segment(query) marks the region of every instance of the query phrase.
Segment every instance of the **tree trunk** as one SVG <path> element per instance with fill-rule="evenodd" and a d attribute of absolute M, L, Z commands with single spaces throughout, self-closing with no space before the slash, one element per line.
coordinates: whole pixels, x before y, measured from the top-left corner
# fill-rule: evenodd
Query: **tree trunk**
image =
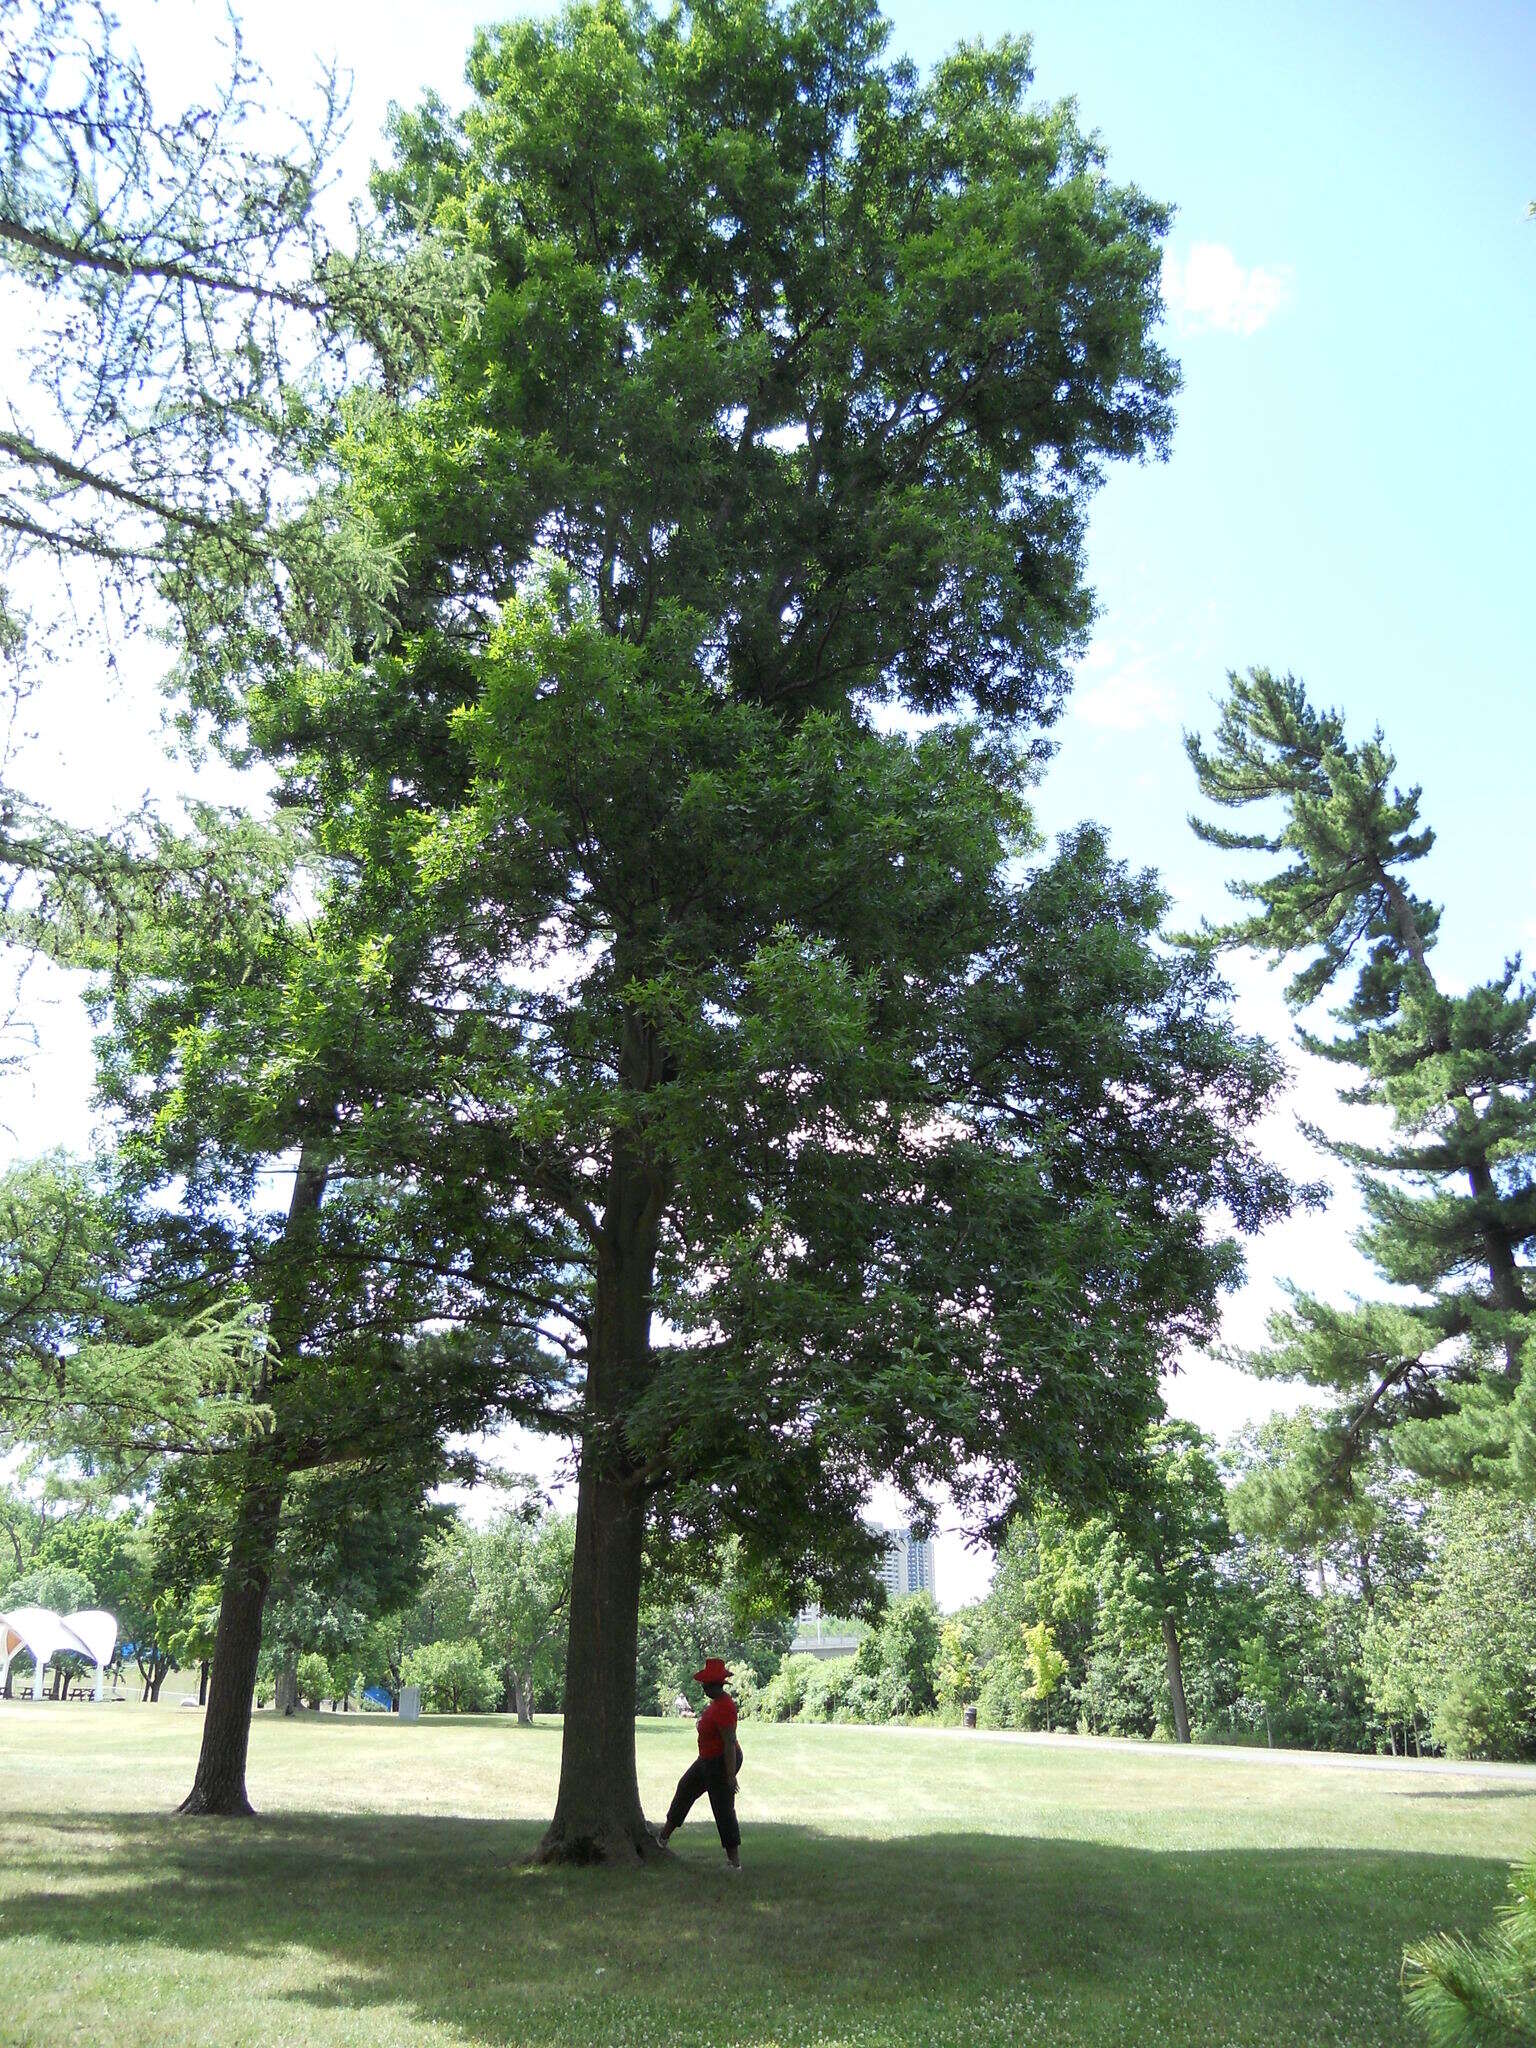
<path fill-rule="evenodd" d="M 149 1703 L 158 1703 L 165 1676 L 168 1670 L 168 1661 L 158 1656 L 152 1660 L 149 1682 Z"/>
<path fill-rule="evenodd" d="M 533 1675 L 531 1669 L 525 1671 L 517 1682 L 517 1717 L 520 1725 L 531 1727 L 534 1719 L 533 1702 Z"/>
<path fill-rule="evenodd" d="M 300 1705 L 297 1671 L 298 1652 L 291 1646 L 285 1650 L 282 1661 L 275 1675 L 273 1707 L 275 1713 L 284 1717 L 293 1717 Z"/>
<path fill-rule="evenodd" d="M 650 1378 L 653 1276 L 667 1189 L 659 1162 L 646 1154 L 631 1124 L 619 1122 L 605 1183 L 601 1226 L 594 1232 L 595 1271 L 587 1341 L 560 1781 L 555 1813 L 538 1850 L 540 1862 L 635 1863 L 665 1854 L 645 1823 L 638 1790 L 635 1743 L 638 1628 L 646 1502 L 645 1486 L 625 1439 L 626 1414 Z M 620 1080 L 637 1105 L 668 1073 L 668 1059 L 653 1025 L 636 1011 L 626 1013 L 618 1061 Z M 624 986 L 634 966 L 616 945 L 615 972 Z"/>
<path fill-rule="evenodd" d="M 1191 1741 L 1187 1708 L 1182 1680 L 1180 1648 L 1173 1615 L 1165 1611 L 1162 1621 L 1167 1673 L 1176 1737 L 1180 1743 L 1187 1744 Z"/>
<path fill-rule="evenodd" d="M 252 1478 L 243 1492 L 223 1585 L 201 1749 L 194 1784 L 179 1810 L 188 1815 L 249 1816 L 253 1811 L 246 1793 L 245 1778 L 254 1687 L 261 1642 L 262 1615 L 272 1568 L 283 1495 L 283 1481 L 280 1475 L 265 1474 Z"/>
<path fill-rule="evenodd" d="M 206 1706 L 207 1700 L 210 1665 L 210 1660 L 205 1658 L 200 1661 L 198 1702 L 200 1706 Z"/>
<path fill-rule="evenodd" d="M 252 1813 L 244 1784 L 264 1607 L 273 1569 L 286 1477 L 269 1461 L 257 1459 L 243 1489 L 222 1590 L 201 1751 L 193 1787 L 179 1809 L 182 1813 L 245 1816 Z M 309 1231 L 323 1200 L 329 1168 L 317 1146 L 307 1138 L 301 1147 L 285 1224 L 285 1241 Z M 297 1346 L 303 1326 L 303 1283 L 273 1313 L 272 1333 L 278 1359 Z M 268 1392 L 264 1366 L 257 1393 Z"/>
<path fill-rule="evenodd" d="M 589 1444 L 583 1446 L 571 1591 L 571 1628 L 565 1689 L 561 1774 L 555 1814 L 538 1851 L 540 1861 L 635 1862 L 658 1850 L 644 1820 L 638 1789 L 635 1748 L 636 1664 L 644 1509 L 637 1493 L 606 1472 L 595 1470 L 600 1460 Z"/>

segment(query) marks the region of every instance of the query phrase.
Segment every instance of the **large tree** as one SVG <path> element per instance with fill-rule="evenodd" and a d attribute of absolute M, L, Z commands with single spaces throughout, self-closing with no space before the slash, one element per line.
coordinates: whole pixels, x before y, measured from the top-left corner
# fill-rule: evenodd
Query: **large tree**
<path fill-rule="evenodd" d="M 791 1588 L 862 1592 L 873 1551 L 857 1511 L 876 1473 L 920 1495 L 942 1481 L 998 1524 L 1020 1487 L 1101 1501 L 1128 1472 L 1175 1344 L 1206 1329 L 1239 1257 L 1214 1212 L 1254 1225 L 1286 1197 L 1243 1136 L 1276 1086 L 1274 1061 L 1233 1034 L 1210 958 L 1157 944 L 1163 897 L 1084 830 L 1041 858 L 1025 797 L 1092 613 L 1081 564 L 1085 507 L 1105 460 L 1161 450 L 1176 376 L 1154 341 L 1163 210 L 1112 179 L 1067 106 L 1030 108 L 1027 46 L 965 47 L 921 80 L 866 0 L 718 0 L 665 13 L 609 0 L 478 37 L 462 118 L 433 103 L 396 121 L 397 159 L 378 192 L 401 233 L 463 237 L 484 261 L 481 318 L 445 337 L 415 389 L 356 416 L 348 482 L 402 565 L 389 645 L 344 665 L 268 668 L 241 697 L 246 730 L 336 858 L 416 868 L 437 916 L 438 1040 L 414 1098 L 453 1102 L 455 1184 L 508 1232 L 505 1268 L 571 1361 L 542 1419 L 580 1442 L 562 1779 L 545 1855 L 581 1860 L 648 1854 L 632 1736 L 643 1546 L 738 1537 Z M 389 974 L 411 979 L 409 948 L 383 938 Z M 401 1147 L 431 1142 L 402 1107 Z"/>
<path fill-rule="evenodd" d="M 1318 1418 L 1306 1485 L 1348 1493 L 1373 1448 L 1391 1435 L 1396 1453 L 1445 1478 L 1494 1477 L 1527 1489 L 1536 1466 L 1536 1395 L 1525 1369 L 1536 1317 L 1531 1265 L 1536 1233 L 1536 987 L 1513 954 L 1493 977 L 1461 992 L 1443 985 L 1433 965 L 1441 910 L 1414 892 L 1412 871 L 1435 840 L 1420 818 L 1420 788 L 1399 788 L 1395 759 L 1381 734 L 1352 742 L 1339 713 L 1314 707 L 1300 681 L 1259 669 L 1230 677 L 1212 744 L 1186 737 L 1203 796 L 1225 809 L 1261 808 L 1261 822 L 1239 830 L 1196 819 L 1199 836 L 1223 850 L 1282 862 L 1232 887 L 1250 909 L 1220 930 L 1219 939 L 1296 965 L 1286 995 L 1298 1014 L 1343 982 L 1333 1033 L 1302 1029 L 1303 1043 L 1352 1075 L 1345 1099 L 1386 1111 L 1392 1135 L 1382 1143 L 1331 1146 L 1360 1176 L 1369 1218 L 1360 1243 L 1397 1296 L 1340 1309 L 1298 1290 L 1251 1364 L 1265 1373 L 1302 1378 L 1336 1396 Z"/>

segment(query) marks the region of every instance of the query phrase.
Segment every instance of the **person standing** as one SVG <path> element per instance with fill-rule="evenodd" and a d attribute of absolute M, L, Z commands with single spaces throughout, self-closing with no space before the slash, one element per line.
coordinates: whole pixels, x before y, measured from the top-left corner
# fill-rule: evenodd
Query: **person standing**
<path fill-rule="evenodd" d="M 694 1677 L 707 1696 L 708 1703 L 695 1722 L 699 1756 L 680 1779 L 658 1838 L 664 1848 L 702 1793 L 707 1793 L 729 1868 L 740 1871 L 740 1833 L 735 1807 L 738 1773 L 744 1758 L 736 1739 L 737 1705 L 724 1688 L 732 1673 L 719 1657 L 710 1657 Z"/>

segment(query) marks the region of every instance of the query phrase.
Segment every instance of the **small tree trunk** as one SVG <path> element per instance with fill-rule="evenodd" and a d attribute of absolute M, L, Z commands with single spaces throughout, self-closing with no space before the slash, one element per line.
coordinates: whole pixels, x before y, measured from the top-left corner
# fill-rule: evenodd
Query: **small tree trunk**
<path fill-rule="evenodd" d="M 151 1662 L 149 1698 L 151 1703 L 158 1703 L 163 1683 L 169 1667 L 167 1659 L 157 1656 Z"/>
<path fill-rule="evenodd" d="M 1162 1618 L 1167 1673 L 1176 1737 L 1180 1743 L 1187 1744 L 1191 1741 L 1187 1708 L 1182 1680 L 1180 1648 L 1173 1614 L 1165 1611 Z"/>
<path fill-rule="evenodd" d="M 520 1725 L 531 1727 L 534 1719 L 533 1702 L 533 1676 L 531 1669 L 522 1674 L 517 1684 L 517 1717 Z"/>
<path fill-rule="evenodd" d="M 252 1478 L 243 1492 L 223 1585 L 201 1750 L 193 1787 L 179 1809 L 183 1814 L 247 1816 L 253 1812 L 246 1793 L 245 1780 L 254 1689 L 261 1642 L 262 1614 L 271 1574 L 283 1495 L 283 1481 L 279 1475 L 263 1474 Z"/>
<path fill-rule="evenodd" d="M 210 1665 L 210 1661 L 206 1658 L 200 1661 L 198 1702 L 200 1706 L 206 1706 L 207 1700 Z"/>
<path fill-rule="evenodd" d="M 292 1717 L 300 1706 L 297 1670 L 298 1653 L 295 1648 L 290 1647 L 285 1650 L 282 1662 L 274 1678 L 274 1712 L 285 1717 Z"/>

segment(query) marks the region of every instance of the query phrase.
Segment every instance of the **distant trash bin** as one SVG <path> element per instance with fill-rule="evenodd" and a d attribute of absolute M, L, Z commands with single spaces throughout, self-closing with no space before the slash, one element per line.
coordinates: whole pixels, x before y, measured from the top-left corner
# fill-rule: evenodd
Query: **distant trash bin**
<path fill-rule="evenodd" d="M 419 1722 L 421 1708 L 421 1690 L 419 1686 L 402 1686 L 399 1695 L 399 1719 L 403 1722 Z"/>
<path fill-rule="evenodd" d="M 963 1713 L 963 1726 L 968 1729 L 975 1729 L 977 1725 L 977 1707 L 973 1704 L 964 1706 Z"/>

